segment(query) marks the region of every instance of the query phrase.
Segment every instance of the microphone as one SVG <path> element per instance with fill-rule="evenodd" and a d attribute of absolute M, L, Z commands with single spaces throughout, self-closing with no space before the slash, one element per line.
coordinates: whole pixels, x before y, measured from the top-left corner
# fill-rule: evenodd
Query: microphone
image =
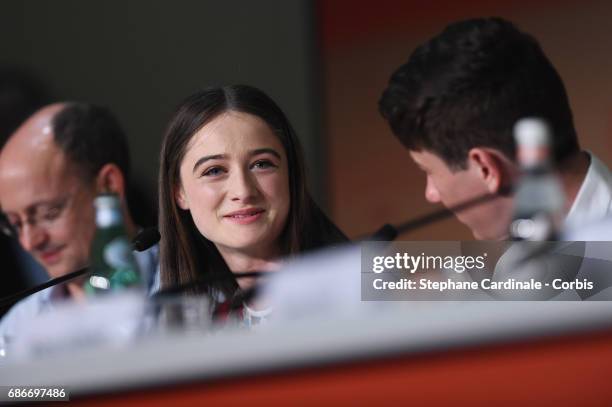
<path fill-rule="evenodd" d="M 392 241 L 396 239 L 399 233 L 397 228 L 389 224 L 385 224 L 378 230 L 366 240 L 373 241 Z"/>
<path fill-rule="evenodd" d="M 140 231 L 135 237 L 132 241 L 132 245 L 134 250 L 140 252 L 144 251 L 150 248 L 159 242 L 161 238 L 161 235 L 156 227 L 149 227 Z"/>

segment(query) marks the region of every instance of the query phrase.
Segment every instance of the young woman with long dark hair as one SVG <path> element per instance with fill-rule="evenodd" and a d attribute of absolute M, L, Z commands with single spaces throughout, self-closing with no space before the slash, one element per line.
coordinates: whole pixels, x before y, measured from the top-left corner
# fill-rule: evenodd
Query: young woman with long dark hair
<path fill-rule="evenodd" d="M 216 274 L 229 275 L 247 272 L 276 269 L 279 259 L 331 244 L 346 242 L 346 238 L 319 209 L 310 196 L 306 185 L 303 154 L 295 132 L 281 109 L 264 92 L 249 86 L 235 85 L 202 90 L 185 99 L 174 114 L 163 141 L 160 162 L 159 190 L 160 262 L 162 288 L 191 283 L 206 275 Z M 208 293 L 230 299 L 238 290 L 245 288 L 251 283 L 246 279 L 221 278 L 208 288 Z"/>

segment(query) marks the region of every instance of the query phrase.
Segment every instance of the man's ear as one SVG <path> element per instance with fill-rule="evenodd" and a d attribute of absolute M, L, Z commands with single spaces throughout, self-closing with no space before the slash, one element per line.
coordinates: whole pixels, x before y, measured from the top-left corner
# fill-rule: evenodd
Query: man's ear
<path fill-rule="evenodd" d="M 188 202 L 185 196 L 183 188 L 180 185 L 175 187 L 174 194 L 175 200 L 177 204 L 180 208 L 184 210 L 188 210 L 189 208 Z"/>
<path fill-rule="evenodd" d="M 476 173 L 484 183 L 489 193 L 494 194 L 502 193 L 512 183 L 515 165 L 501 152 L 492 148 L 479 147 L 471 149 L 468 153 L 468 168 Z"/>
<path fill-rule="evenodd" d="M 113 193 L 118 195 L 124 199 L 126 192 L 125 178 L 124 175 L 118 166 L 113 163 L 108 163 L 103 166 L 98 173 L 96 180 L 96 189 L 98 193 Z"/>

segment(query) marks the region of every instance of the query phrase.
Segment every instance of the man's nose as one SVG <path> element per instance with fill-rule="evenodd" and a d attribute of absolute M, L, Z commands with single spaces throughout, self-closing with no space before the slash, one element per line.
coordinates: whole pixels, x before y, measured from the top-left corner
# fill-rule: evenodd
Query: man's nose
<path fill-rule="evenodd" d="M 428 202 L 432 203 L 436 203 L 440 202 L 440 196 L 439 192 L 428 176 L 427 178 L 425 192 L 425 197 Z"/>
<path fill-rule="evenodd" d="M 21 244 L 25 250 L 30 252 L 39 247 L 45 242 L 46 238 L 46 231 L 38 225 L 34 225 L 29 223 L 25 223 L 21 231 L 19 240 Z"/>

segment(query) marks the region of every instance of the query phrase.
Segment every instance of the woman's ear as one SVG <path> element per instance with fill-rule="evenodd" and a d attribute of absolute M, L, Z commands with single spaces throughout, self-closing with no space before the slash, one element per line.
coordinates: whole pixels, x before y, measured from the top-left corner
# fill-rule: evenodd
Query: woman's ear
<path fill-rule="evenodd" d="M 126 193 L 125 188 L 126 188 L 124 175 L 118 166 L 113 163 L 108 163 L 103 166 L 98 173 L 96 180 L 96 189 L 98 193 L 113 193 L 118 195 L 124 199 Z"/>
<path fill-rule="evenodd" d="M 512 176 L 514 164 L 502 153 L 496 149 L 476 147 L 471 149 L 468 153 L 468 168 L 475 171 L 484 184 L 489 193 L 496 194 L 504 192 L 506 186 L 511 185 L 512 180 Z"/>
<path fill-rule="evenodd" d="M 177 204 L 180 208 L 184 210 L 188 210 L 189 206 L 183 189 L 182 186 L 177 186 L 176 188 L 175 186 L 174 194 L 175 200 Z"/>

